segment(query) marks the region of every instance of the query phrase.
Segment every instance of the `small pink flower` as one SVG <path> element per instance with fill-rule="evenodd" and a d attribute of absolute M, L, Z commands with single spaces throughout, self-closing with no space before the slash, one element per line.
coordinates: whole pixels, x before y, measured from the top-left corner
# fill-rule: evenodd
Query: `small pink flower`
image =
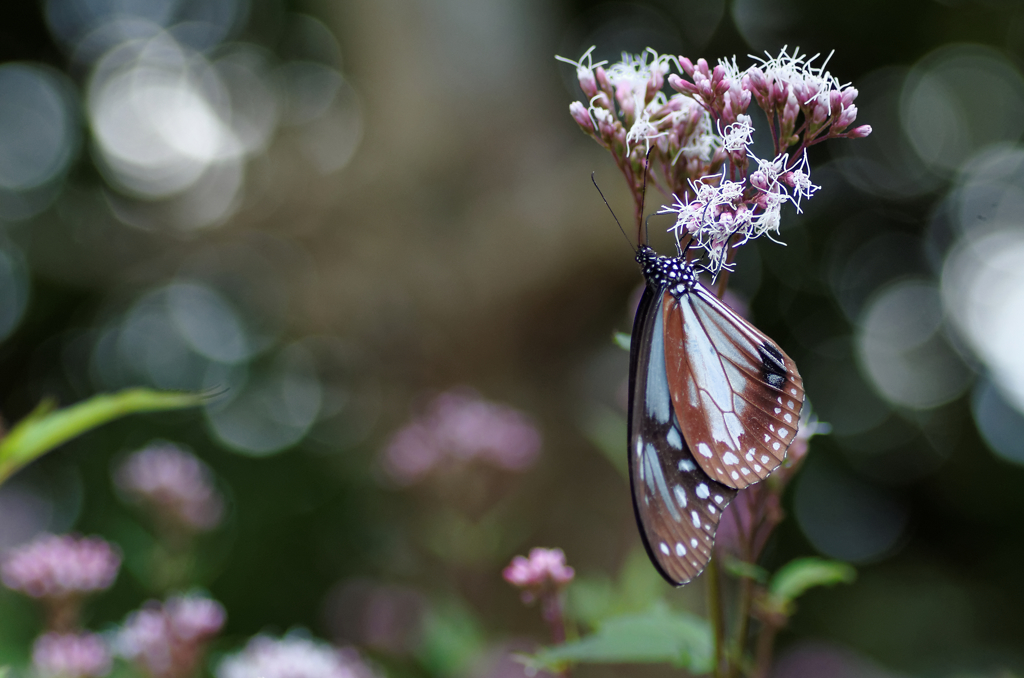
<path fill-rule="evenodd" d="M 259 635 L 250 640 L 242 651 L 228 657 L 219 665 L 216 674 L 219 678 L 376 678 L 376 674 L 353 649 L 339 649 L 327 644 L 294 635 L 290 635 L 280 639 Z"/>
<path fill-rule="evenodd" d="M 425 412 L 394 434 L 384 452 L 385 468 L 395 481 L 407 485 L 420 480 L 437 467 L 445 463 L 463 463 L 479 460 L 508 471 L 522 471 L 531 466 L 539 455 L 541 440 L 539 431 L 526 415 L 512 408 L 484 400 L 468 389 L 446 391 L 430 401 Z"/>
<path fill-rule="evenodd" d="M 55 599 L 104 590 L 110 587 L 117 575 L 121 562 L 121 558 L 115 547 L 97 536 L 88 538 L 69 535 L 58 536 L 45 534 L 11 552 L 0 567 L 4 585 L 33 597 Z"/>
<path fill-rule="evenodd" d="M 214 600 L 193 594 L 173 597 L 162 605 L 152 600 L 142 609 L 130 614 L 117 636 L 115 645 L 117 654 L 129 660 L 154 678 L 184 678 L 192 675 L 202 659 L 207 641 L 218 633 L 226 620 L 224 608 Z"/>
<path fill-rule="evenodd" d="M 211 471 L 196 456 L 168 443 L 157 443 L 131 454 L 115 471 L 114 480 L 119 489 L 132 501 L 147 507 L 163 519 L 191 531 L 206 531 L 214 528 L 221 522 L 224 511 L 224 501 L 214 486 Z"/>
<path fill-rule="evenodd" d="M 112 668 L 110 654 L 102 637 L 91 633 L 48 633 L 37 638 L 33 646 L 32 661 L 34 669 L 42 678 L 79 678 L 107 676 Z"/>
<path fill-rule="evenodd" d="M 533 548 L 528 557 L 516 556 L 503 571 L 503 578 L 512 585 L 524 590 L 523 597 L 528 602 L 538 597 L 544 592 L 563 588 L 574 579 L 574 569 L 566 565 L 564 552 L 560 549 Z"/>

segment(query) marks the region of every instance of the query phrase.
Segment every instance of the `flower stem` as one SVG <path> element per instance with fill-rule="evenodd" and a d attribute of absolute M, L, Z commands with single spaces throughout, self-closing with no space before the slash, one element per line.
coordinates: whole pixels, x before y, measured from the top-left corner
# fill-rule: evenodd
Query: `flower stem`
<path fill-rule="evenodd" d="M 707 591 L 709 616 L 712 624 L 714 639 L 714 670 L 713 675 L 717 678 L 727 678 L 728 670 L 725 664 L 725 640 L 720 569 L 717 558 L 712 557 L 707 568 Z"/>
<path fill-rule="evenodd" d="M 735 662 L 730 676 L 739 676 L 741 666 L 743 661 L 750 624 L 750 616 L 754 587 L 753 581 L 748 577 L 743 577 L 740 583 L 740 592 L 738 608 L 737 629 L 735 639 L 734 654 Z"/>
<path fill-rule="evenodd" d="M 773 657 L 774 643 L 779 627 L 768 620 L 766 620 L 760 631 L 757 643 L 757 660 L 754 678 L 766 678 L 769 674 Z"/>

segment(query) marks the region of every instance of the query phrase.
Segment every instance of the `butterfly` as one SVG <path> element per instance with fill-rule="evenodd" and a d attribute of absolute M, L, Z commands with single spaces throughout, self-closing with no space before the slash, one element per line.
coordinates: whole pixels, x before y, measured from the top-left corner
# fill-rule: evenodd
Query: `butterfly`
<path fill-rule="evenodd" d="M 681 586 L 700 574 L 711 557 L 715 534 L 721 515 L 738 491 L 765 478 L 781 464 L 796 434 L 804 399 L 803 382 L 793 361 L 770 339 L 700 284 L 695 266 L 683 257 L 660 257 L 649 246 L 641 245 L 635 254 L 647 284 L 636 313 L 631 339 L 628 430 L 629 471 L 634 509 L 643 543 L 658 572 L 672 585 Z"/>

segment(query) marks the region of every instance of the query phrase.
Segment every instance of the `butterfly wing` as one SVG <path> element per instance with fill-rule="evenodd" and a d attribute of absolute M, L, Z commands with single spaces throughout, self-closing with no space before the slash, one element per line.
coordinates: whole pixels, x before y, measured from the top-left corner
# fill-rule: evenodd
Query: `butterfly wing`
<path fill-rule="evenodd" d="M 794 363 L 773 341 L 719 300 L 700 284 L 676 298 L 666 291 L 662 296 L 665 353 L 669 388 L 688 445 L 695 453 L 695 460 L 711 478 L 727 486 L 741 489 L 766 477 L 780 465 L 796 433 L 804 398 L 803 383 Z"/>
<path fill-rule="evenodd" d="M 638 308 L 631 340 L 628 439 L 629 468 L 633 503 L 640 534 L 649 556 L 662 576 L 673 585 L 685 584 L 698 575 L 710 559 L 715 532 L 723 510 L 736 494 L 736 490 L 713 481 L 696 462 L 685 439 L 674 407 L 665 365 L 664 299 L 671 297 L 648 285 Z"/>

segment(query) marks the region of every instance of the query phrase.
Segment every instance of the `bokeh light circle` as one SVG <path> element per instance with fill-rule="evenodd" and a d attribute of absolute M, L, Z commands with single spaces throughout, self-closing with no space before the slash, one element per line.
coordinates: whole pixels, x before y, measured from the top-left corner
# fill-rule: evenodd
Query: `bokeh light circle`
<path fill-rule="evenodd" d="M 40 66 L 21 63 L 11 63 L 0 66 L 0 189 L 23 191 L 37 187 L 54 179 L 66 169 L 77 147 L 77 123 L 75 110 L 62 76 Z"/>
<path fill-rule="evenodd" d="M 994 49 L 977 45 L 955 45 L 943 47 L 922 59 L 908 74 L 900 99 L 900 116 L 904 132 L 921 159 L 932 168 L 952 173 L 975 152 L 991 144 L 1019 139 L 1024 129 L 1024 80 L 1017 68 Z"/>
<path fill-rule="evenodd" d="M 938 287 L 929 281 L 917 280 L 904 280 L 887 286 L 875 294 L 862 314 L 857 335 L 858 358 L 863 369 L 881 395 L 894 404 L 917 409 L 932 408 L 950 401 L 961 395 L 970 383 L 971 372 L 945 340 L 941 332 L 944 321 L 944 312 Z"/>
<path fill-rule="evenodd" d="M 881 489 L 843 471 L 832 463 L 815 455 L 810 455 L 801 472 L 794 496 L 794 509 L 797 521 L 805 535 L 819 552 L 830 557 L 855 563 L 876 561 L 892 553 L 900 542 L 908 523 L 908 516 L 904 507 Z"/>
<path fill-rule="evenodd" d="M 945 305 L 960 332 L 977 355 L 986 363 L 992 376 L 1019 410 L 1024 411 L 1024 294 L 1024 228 L 999 230 L 981 237 L 962 240 L 947 258 L 942 275 L 942 292 Z"/>

